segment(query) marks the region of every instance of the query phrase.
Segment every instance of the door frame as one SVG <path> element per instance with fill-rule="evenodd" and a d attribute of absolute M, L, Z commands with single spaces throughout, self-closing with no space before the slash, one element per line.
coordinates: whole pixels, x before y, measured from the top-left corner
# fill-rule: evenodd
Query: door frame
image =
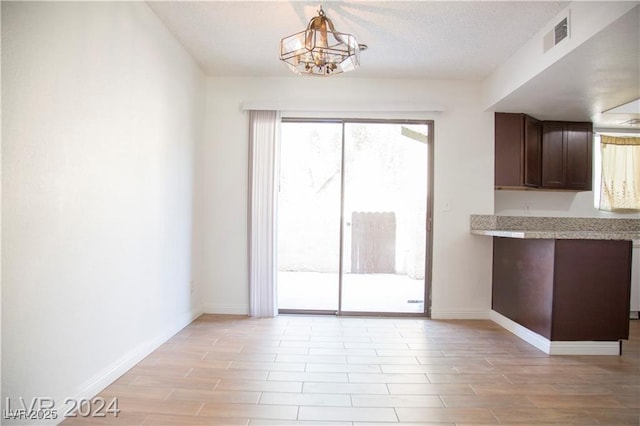
<path fill-rule="evenodd" d="M 339 234 L 340 254 L 338 276 L 338 310 L 314 310 L 278 309 L 278 314 L 306 314 L 348 316 L 401 317 L 431 317 L 431 309 L 432 299 L 431 294 L 433 255 L 433 216 L 434 180 L 434 120 L 420 119 L 386 119 L 364 118 L 323 118 L 301 117 L 281 117 L 281 123 L 328 123 L 341 124 L 342 139 L 341 143 L 340 212 L 340 227 Z M 394 312 L 372 312 L 342 311 L 343 250 L 345 226 L 344 215 L 344 204 L 345 174 L 343 169 L 345 157 L 345 127 L 347 123 L 373 124 L 428 125 L 427 142 L 427 180 L 426 184 L 427 194 L 426 216 L 425 261 L 424 288 L 424 309 L 422 313 Z"/>

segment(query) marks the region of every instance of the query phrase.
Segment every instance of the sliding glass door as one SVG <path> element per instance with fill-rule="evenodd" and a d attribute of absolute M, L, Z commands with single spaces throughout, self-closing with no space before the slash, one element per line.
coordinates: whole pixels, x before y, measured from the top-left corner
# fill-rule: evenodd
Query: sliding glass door
<path fill-rule="evenodd" d="M 429 234 L 428 229 L 429 205 L 430 123 L 357 121 L 283 121 L 280 151 L 280 175 L 278 223 L 278 298 L 280 311 L 306 311 L 343 314 L 374 313 L 422 314 L 428 311 L 428 282 Z"/>
<path fill-rule="evenodd" d="M 285 123 L 281 127 L 277 238 L 278 273 L 277 278 L 278 306 L 280 310 L 323 311 L 334 312 L 338 310 L 339 290 L 340 218 L 341 188 L 342 127 L 340 123 Z"/>
<path fill-rule="evenodd" d="M 344 190 L 344 235 L 342 249 L 342 299 L 341 310 L 347 312 L 379 312 L 420 313 L 424 311 L 425 281 L 428 143 L 426 125 L 405 125 L 390 123 L 345 123 Z"/>

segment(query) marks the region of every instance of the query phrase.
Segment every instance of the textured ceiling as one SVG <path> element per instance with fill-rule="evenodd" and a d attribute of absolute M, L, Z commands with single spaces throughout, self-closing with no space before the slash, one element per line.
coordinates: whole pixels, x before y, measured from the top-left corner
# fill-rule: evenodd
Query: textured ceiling
<path fill-rule="evenodd" d="M 394 78 L 483 80 L 570 3 L 555 1 L 386 1 L 322 1 L 323 9 L 339 31 L 354 34 L 359 42 L 370 46 L 361 54 L 361 68 L 349 74 L 349 78 Z M 640 129 L 640 125 L 625 124 L 629 119 L 640 119 L 640 112 L 623 114 L 605 114 L 601 112 L 637 98 L 640 94 L 640 5 L 556 63 L 511 93 L 490 109 L 498 111 L 527 113 L 541 119 L 592 121 L 596 127 Z M 209 76 L 272 76 L 295 77 L 278 58 L 280 38 L 305 29 L 310 18 L 316 15 L 321 2 L 216 0 L 195 1 L 174 0 L 170 1 L 148 1 L 149 5 Z"/>
<path fill-rule="evenodd" d="M 339 31 L 354 34 L 359 42 L 369 45 L 369 49 L 362 53 L 361 66 L 351 77 L 454 79 L 482 80 L 566 6 L 568 2 L 547 1 L 518 2 L 396 1 L 323 1 L 323 9 Z M 177 38 L 210 76 L 288 76 L 291 72 L 278 59 L 280 38 L 305 29 L 310 18 L 316 15 L 320 2 L 294 1 L 167 1 L 151 1 L 149 5 Z"/>

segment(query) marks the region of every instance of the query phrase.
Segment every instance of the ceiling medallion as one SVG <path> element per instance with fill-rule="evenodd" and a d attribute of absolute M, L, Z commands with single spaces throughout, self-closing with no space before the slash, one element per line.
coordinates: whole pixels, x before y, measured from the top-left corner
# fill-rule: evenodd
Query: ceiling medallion
<path fill-rule="evenodd" d="M 332 22 L 325 14 L 321 5 L 317 16 L 312 18 L 305 30 L 283 38 L 280 43 L 280 60 L 284 61 L 294 73 L 304 75 L 329 76 L 353 70 L 359 66 L 360 52 L 366 49 L 366 45 L 358 44 L 354 36 L 346 33 L 337 32 Z"/>

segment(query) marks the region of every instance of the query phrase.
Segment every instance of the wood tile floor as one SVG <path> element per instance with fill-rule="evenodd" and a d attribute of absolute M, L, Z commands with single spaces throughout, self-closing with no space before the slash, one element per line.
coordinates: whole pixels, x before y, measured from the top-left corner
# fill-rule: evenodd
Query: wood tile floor
<path fill-rule="evenodd" d="M 100 394 L 106 400 L 118 397 L 120 416 L 101 418 L 69 418 L 63 424 L 182 425 L 319 425 L 336 426 L 517 424 L 540 425 L 640 425 L 640 321 L 631 321 L 631 339 L 623 343 L 623 356 L 548 356 L 489 321 L 442 321 L 438 320 L 304 316 L 281 316 L 271 319 L 203 315 L 168 341 Z"/>

